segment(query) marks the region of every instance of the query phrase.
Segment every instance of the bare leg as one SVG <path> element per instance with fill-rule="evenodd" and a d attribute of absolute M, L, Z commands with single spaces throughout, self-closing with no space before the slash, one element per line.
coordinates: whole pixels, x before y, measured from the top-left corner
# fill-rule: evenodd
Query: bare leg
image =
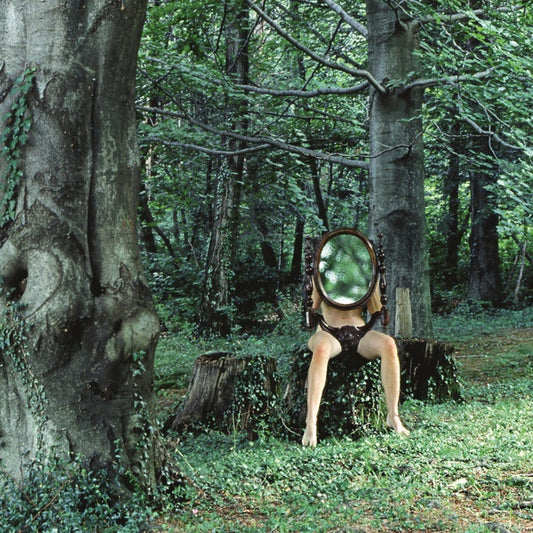
<path fill-rule="evenodd" d="M 395 342 L 393 338 L 389 336 L 375 331 L 371 331 L 364 336 L 359 345 L 359 352 L 364 357 L 372 360 L 380 357 L 381 361 L 381 375 L 387 410 L 387 416 L 386 421 L 387 425 L 400 435 L 409 435 L 409 431 L 404 426 L 400 418 L 398 409 L 400 390 L 400 366 Z"/>
<path fill-rule="evenodd" d="M 340 345 L 337 347 L 338 342 L 326 332 L 319 331 L 310 339 L 309 346 L 313 353 L 312 360 L 308 371 L 307 392 L 307 409 L 306 428 L 302 440 L 302 445 L 314 447 L 317 445 L 317 418 L 323 391 L 325 386 L 329 359 L 340 352 Z"/>

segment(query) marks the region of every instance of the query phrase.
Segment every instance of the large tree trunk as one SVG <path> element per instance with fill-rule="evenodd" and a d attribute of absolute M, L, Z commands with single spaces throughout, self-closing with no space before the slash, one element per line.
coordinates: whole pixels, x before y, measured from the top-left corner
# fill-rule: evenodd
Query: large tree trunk
<path fill-rule="evenodd" d="M 430 337 L 432 333 L 431 310 L 428 263 L 426 249 L 426 231 L 424 197 L 424 175 L 421 113 L 422 103 L 422 91 L 418 88 L 405 90 L 390 88 L 385 95 L 372 88 L 370 95 L 370 211 L 369 234 L 375 237 L 377 231 L 383 233 L 387 262 L 389 308 L 394 310 L 396 287 L 410 288 L 413 310 L 413 332 L 415 336 Z M 383 84 L 404 78 L 408 73 L 417 71 L 417 60 L 414 53 L 418 46 L 418 24 L 412 20 L 402 20 L 402 11 L 394 12 L 384 0 L 367 0 L 369 67 L 375 78 Z"/>
<path fill-rule="evenodd" d="M 0 0 L 0 117 L 17 101 L 27 107 L 25 115 L 31 122 L 27 141 L 19 137 L 18 174 L 5 166 L 10 158 L 4 150 L 0 173 L 8 184 L 16 182 L 16 207 L 12 219 L 4 216 L 0 252 L 0 274 L 2 278 L 3 348 L 0 357 L 0 466 L 16 477 L 31 459 L 54 452 L 70 459 L 80 454 L 91 467 L 108 466 L 118 457 L 122 467 L 146 485 L 154 481 L 153 449 L 148 430 L 152 392 L 153 357 L 159 325 L 141 269 L 136 231 L 139 173 L 135 117 L 133 105 L 136 58 L 147 2 L 140 0 L 77 2 L 16 0 Z M 13 82 L 28 65 L 35 73 L 26 105 L 19 97 Z M 16 285 L 16 303 L 5 296 Z M 0 129 L 11 128 L 9 120 Z"/>

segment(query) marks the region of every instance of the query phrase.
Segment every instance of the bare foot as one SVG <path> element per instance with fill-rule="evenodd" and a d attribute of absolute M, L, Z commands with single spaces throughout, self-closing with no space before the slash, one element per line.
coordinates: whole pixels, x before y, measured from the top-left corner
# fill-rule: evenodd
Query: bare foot
<path fill-rule="evenodd" d="M 317 444 L 316 429 L 306 428 L 305 432 L 302 439 L 302 445 L 305 446 L 316 447 Z"/>
<path fill-rule="evenodd" d="M 387 426 L 393 429 L 397 434 L 407 436 L 410 434 L 409 430 L 408 430 L 404 427 L 402 422 L 399 416 L 395 415 L 391 417 L 387 417 Z"/>

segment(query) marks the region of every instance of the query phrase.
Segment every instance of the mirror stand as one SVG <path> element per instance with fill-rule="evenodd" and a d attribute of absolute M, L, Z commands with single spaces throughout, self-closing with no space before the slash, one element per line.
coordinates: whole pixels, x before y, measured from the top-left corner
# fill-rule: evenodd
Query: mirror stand
<path fill-rule="evenodd" d="M 318 318 L 313 309 L 313 300 L 312 296 L 313 290 L 314 263 L 317 238 L 306 237 L 304 247 L 304 282 L 303 286 L 304 294 L 305 324 L 306 328 L 312 330 L 317 324 Z"/>
<path fill-rule="evenodd" d="M 377 259 L 378 264 L 379 280 L 380 300 L 382 305 L 381 316 L 381 324 L 386 327 L 389 323 L 389 311 L 387 305 L 388 300 L 386 295 L 387 289 L 387 285 L 385 275 L 386 268 L 385 265 L 385 254 L 383 244 L 383 233 L 379 233 L 378 236 Z"/>
<path fill-rule="evenodd" d="M 341 346 L 343 352 L 346 351 L 356 349 L 362 337 L 370 330 L 371 330 L 377 320 L 382 313 L 378 311 L 372 315 L 369 321 L 362 326 L 353 326 L 347 325 L 340 327 L 334 327 L 327 324 L 323 317 L 319 314 L 318 319 L 321 328 L 331 334 L 334 338 L 338 340 Z"/>

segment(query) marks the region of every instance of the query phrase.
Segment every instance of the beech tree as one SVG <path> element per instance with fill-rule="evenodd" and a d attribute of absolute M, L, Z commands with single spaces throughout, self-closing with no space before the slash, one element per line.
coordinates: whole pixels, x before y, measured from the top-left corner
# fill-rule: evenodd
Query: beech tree
<path fill-rule="evenodd" d="M 422 134 L 422 88 L 416 85 L 407 88 L 403 84 L 398 87 L 390 86 L 372 87 L 370 97 L 370 166 L 369 170 L 370 190 L 370 228 L 374 234 L 378 231 L 383 233 L 387 256 L 389 292 L 389 305 L 395 309 L 395 288 L 409 288 L 413 310 L 413 330 L 416 335 L 428 338 L 432 335 L 431 306 L 427 253 L 424 190 L 424 164 Z M 385 84 L 390 80 L 405 80 L 410 73 L 421 71 L 416 54 L 419 47 L 419 21 L 390 8 L 389 4 L 380 0 L 367 0 L 369 67 L 375 78 Z"/>
<path fill-rule="evenodd" d="M 0 466 L 17 478 L 33 459 L 55 454 L 67 459 L 79 456 L 92 468 L 109 467 L 115 460 L 145 487 L 154 483 L 155 466 L 150 425 L 153 356 L 158 333 L 158 321 L 141 268 L 136 227 L 139 175 L 134 98 L 136 58 L 146 9 L 146 0 L 96 0 L 92 2 L 0 0 L 0 133 L 1 145 L 0 173 L 2 180 L 0 261 L 2 321 L 0 363 Z"/>

